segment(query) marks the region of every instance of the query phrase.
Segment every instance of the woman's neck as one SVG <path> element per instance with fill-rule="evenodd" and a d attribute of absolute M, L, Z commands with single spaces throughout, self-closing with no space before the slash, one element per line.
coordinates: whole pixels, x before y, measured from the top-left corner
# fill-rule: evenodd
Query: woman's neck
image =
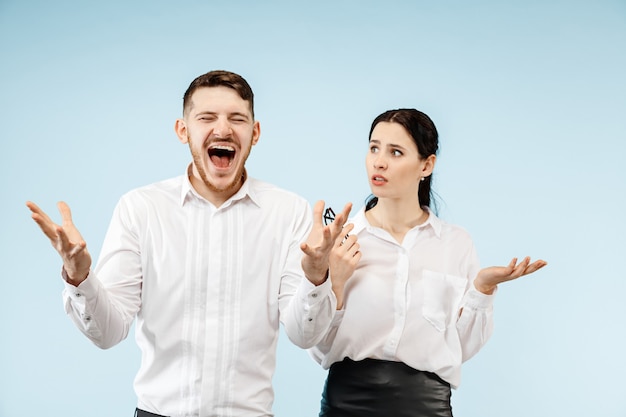
<path fill-rule="evenodd" d="M 404 201 L 404 202 L 385 199 L 379 199 L 375 207 L 366 212 L 366 217 L 372 226 L 384 229 L 389 233 L 401 244 L 407 232 L 417 226 L 424 223 L 428 218 L 428 211 L 424 209 L 419 205 L 419 201 Z"/>

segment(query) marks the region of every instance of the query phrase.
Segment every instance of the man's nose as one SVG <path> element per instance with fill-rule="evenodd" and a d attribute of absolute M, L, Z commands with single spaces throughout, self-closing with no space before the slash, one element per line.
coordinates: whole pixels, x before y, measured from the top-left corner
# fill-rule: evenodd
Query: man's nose
<path fill-rule="evenodd" d="M 213 131 L 214 136 L 221 138 L 226 138 L 231 136 L 232 132 L 231 124 L 227 118 L 223 117 L 219 117 L 216 121 Z"/>

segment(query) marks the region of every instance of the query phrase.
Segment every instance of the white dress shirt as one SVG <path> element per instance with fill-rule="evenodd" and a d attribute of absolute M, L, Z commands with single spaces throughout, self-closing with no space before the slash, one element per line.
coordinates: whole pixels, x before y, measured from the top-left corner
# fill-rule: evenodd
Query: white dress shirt
<path fill-rule="evenodd" d="M 142 353 L 142 362 L 134 383 L 139 409 L 167 416 L 272 416 L 273 391 L 271 381 L 275 367 L 275 357 L 280 321 L 291 341 L 303 348 L 314 346 L 328 330 L 337 305 L 329 281 L 317 287 L 304 278 L 300 263 L 302 255 L 299 245 L 308 235 L 311 225 L 311 209 L 304 199 L 272 185 L 250 178 L 234 196 L 217 208 L 196 193 L 185 175 L 134 190 L 123 196 L 116 207 L 96 268 L 77 288 L 66 283 L 64 294 L 66 310 L 80 330 L 99 347 L 108 348 L 125 339 L 136 316 L 136 341 Z"/>
<path fill-rule="evenodd" d="M 326 369 L 347 357 L 356 361 L 368 358 L 403 362 L 415 369 L 433 372 L 456 388 L 460 382 L 461 364 L 479 351 L 492 333 L 493 296 L 486 295 L 476 290 L 472 282 L 480 269 L 474 246 L 468 233 L 459 227 L 447 224 L 430 212 L 426 222 L 410 230 L 401 244 L 383 229 L 371 226 L 365 216 L 365 212 L 362 208 L 351 221 L 356 226 L 351 233 L 357 235 L 362 257 L 353 275 L 346 283 L 344 294 L 344 308 L 336 313 L 325 339 L 308 352 Z"/>

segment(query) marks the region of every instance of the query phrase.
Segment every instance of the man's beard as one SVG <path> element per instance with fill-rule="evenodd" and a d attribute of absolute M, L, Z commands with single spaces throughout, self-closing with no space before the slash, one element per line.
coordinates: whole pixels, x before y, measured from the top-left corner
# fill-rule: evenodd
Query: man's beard
<path fill-rule="evenodd" d="M 236 192 L 243 182 L 245 182 L 247 175 L 245 168 L 245 164 L 250 154 L 252 146 L 252 142 L 251 140 L 250 145 L 243 156 L 242 163 L 232 181 L 223 187 L 219 187 L 210 182 L 202 164 L 202 159 L 198 153 L 193 149 L 191 137 L 188 134 L 187 139 L 194 164 L 203 183 L 211 192 L 221 193 L 233 191 Z"/>

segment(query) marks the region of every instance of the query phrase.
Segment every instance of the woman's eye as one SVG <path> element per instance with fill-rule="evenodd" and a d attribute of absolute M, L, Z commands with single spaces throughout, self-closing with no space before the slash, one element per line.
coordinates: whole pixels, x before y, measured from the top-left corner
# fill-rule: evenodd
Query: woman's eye
<path fill-rule="evenodd" d="M 372 146 L 371 148 L 370 146 L 370 151 L 371 153 L 375 153 L 378 152 L 378 148 L 376 146 Z"/>
<path fill-rule="evenodd" d="M 392 153 L 395 156 L 401 156 L 403 155 L 401 151 L 397 150 L 393 150 Z"/>

